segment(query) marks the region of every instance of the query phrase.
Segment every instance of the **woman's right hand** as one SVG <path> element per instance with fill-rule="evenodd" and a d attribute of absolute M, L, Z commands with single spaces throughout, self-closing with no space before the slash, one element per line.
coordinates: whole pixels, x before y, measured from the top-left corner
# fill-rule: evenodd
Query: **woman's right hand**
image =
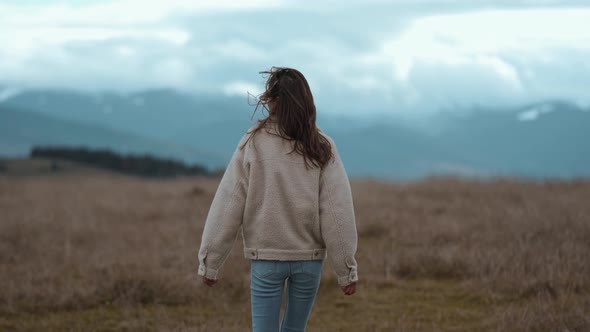
<path fill-rule="evenodd" d="M 205 284 L 210 287 L 213 287 L 218 281 L 218 279 L 209 279 L 203 276 L 202 279 Z"/>
<path fill-rule="evenodd" d="M 341 288 L 345 295 L 351 295 L 355 293 L 356 289 L 357 282 L 354 282 L 350 284 L 345 286 L 341 286 Z"/>

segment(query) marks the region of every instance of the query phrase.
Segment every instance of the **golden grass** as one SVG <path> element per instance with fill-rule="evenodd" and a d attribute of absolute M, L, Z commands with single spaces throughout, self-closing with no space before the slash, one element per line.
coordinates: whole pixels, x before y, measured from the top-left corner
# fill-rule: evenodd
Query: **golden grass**
<path fill-rule="evenodd" d="M 481 181 L 446 178 L 433 178 L 424 181 L 408 183 L 380 182 L 370 179 L 354 179 L 352 183 L 359 235 L 358 259 L 360 284 L 355 295 L 347 297 L 340 292 L 328 262 L 308 327 L 311 331 L 590 331 L 590 181 L 530 182 L 507 179 Z M 242 257 L 240 237 L 222 270 L 220 282 L 212 288 L 204 286 L 196 276 L 197 253 L 204 221 L 219 180 L 199 177 L 170 180 L 148 180 L 105 174 L 79 174 L 55 176 L 0 177 L 0 330 L 45 331 L 246 331 L 250 329 L 249 262 Z"/>

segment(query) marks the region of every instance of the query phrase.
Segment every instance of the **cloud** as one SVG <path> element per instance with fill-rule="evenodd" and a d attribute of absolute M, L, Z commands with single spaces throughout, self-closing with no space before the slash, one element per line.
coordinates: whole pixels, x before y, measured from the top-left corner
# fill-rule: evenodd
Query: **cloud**
<path fill-rule="evenodd" d="M 518 116 L 518 120 L 523 121 L 533 121 L 537 119 L 540 115 L 554 111 L 554 107 L 552 105 L 548 104 L 543 104 L 541 105 L 535 106 L 519 113 Z"/>
<path fill-rule="evenodd" d="M 5 89 L 0 89 L 0 102 L 4 101 L 21 93 L 21 90 L 13 88 L 3 88 Z"/>
<path fill-rule="evenodd" d="M 267 59 L 267 53 L 265 53 L 263 49 L 258 48 L 244 41 L 233 39 L 222 43 L 218 43 L 213 45 L 208 49 L 212 52 L 217 56 L 225 58 L 230 61 L 234 60 L 247 62 L 265 60 Z"/>
<path fill-rule="evenodd" d="M 421 110 L 431 111 L 459 104 L 472 105 L 484 103 L 505 102 L 522 102 L 537 98 L 557 98 L 590 99 L 589 92 L 571 88 L 590 78 L 590 68 L 580 65 L 582 60 L 590 55 L 590 9 L 564 9 L 488 10 L 447 15 L 435 15 L 416 19 L 399 35 L 383 44 L 380 56 L 390 59 L 393 69 L 392 74 L 400 84 L 402 91 L 410 91 L 410 97 L 404 103 L 419 104 Z M 374 53 L 373 58 L 380 57 Z"/>
<path fill-rule="evenodd" d="M 256 96 L 263 92 L 263 87 L 254 83 L 250 82 L 238 81 L 234 81 L 236 82 L 231 82 L 227 84 L 223 87 L 223 91 L 225 95 L 230 96 L 237 96 L 244 97 L 250 94 Z"/>
<path fill-rule="evenodd" d="M 25 6 L 18 1 L 3 1 L 0 11 L 0 86 L 22 89 L 37 87 L 71 88 L 91 91 L 109 89 L 126 92 L 150 88 L 167 87 L 190 92 L 225 94 L 230 96 L 261 92 L 263 81 L 257 72 L 274 66 L 288 66 L 300 69 L 307 77 L 320 110 L 328 112 L 345 112 L 356 114 L 383 112 L 416 115 L 481 105 L 503 106 L 552 98 L 568 98 L 582 105 L 590 105 L 590 94 L 585 87 L 590 83 L 590 69 L 586 64 L 590 51 L 590 8 L 579 1 L 547 1 L 379 0 L 338 2 L 279 0 L 203 1 L 173 0 L 165 2 L 130 0 L 118 0 L 77 5 L 66 1 Z"/>
<path fill-rule="evenodd" d="M 134 0 L 110 0 L 112 1 L 91 2 L 85 5 L 75 5 L 62 1 L 52 3 L 48 1 L 29 6 L 24 6 L 18 2 L 0 4 L 0 20 L 5 24 L 11 26 L 50 26 L 56 24 L 71 26 L 76 25 L 122 26 L 159 23 L 171 17 L 182 15 L 190 15 L 215 12 L 236 11 L 247 11 L 278 7 L 283 4 L 283 0 L 178 0 L 156 1 Z"/>

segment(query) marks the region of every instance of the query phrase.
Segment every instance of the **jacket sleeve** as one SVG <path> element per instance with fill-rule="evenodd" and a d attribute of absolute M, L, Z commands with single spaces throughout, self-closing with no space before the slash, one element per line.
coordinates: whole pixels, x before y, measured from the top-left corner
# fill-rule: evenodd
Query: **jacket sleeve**
<path fill-rule="evenodd" d="M 197 274 L 210 279 L 217 279 L 218 271 L 222 267 L 236 240 L 242 222 L 248 186 L 249 164 L 246 160 L 244 150 L 238 149 L 245 140 L 247 135 L 244 135 L 234 152 L 220 182 L 207 215 L 198 254 L 199 265 Z"/>
<path fill-rule="evenodd" d="M 340 286 L 345 286 L 358 280 L 356 259 L 355 255 L 357 248 L 357 233 L 351 186 L 339 153 L 333 140 L 329 138 L 334 156 L 323 168 L 320 176 L 319 207 L 321 234 L 327 249 L 327 256 L 331 266 L 337 277 L 337 281 Z"/>

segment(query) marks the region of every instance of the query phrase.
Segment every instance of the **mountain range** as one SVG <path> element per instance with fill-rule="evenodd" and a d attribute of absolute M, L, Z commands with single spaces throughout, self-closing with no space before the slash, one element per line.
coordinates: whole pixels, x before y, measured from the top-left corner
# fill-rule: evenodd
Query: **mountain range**
<path fill-rule="evenodd" d="M 590 177 L 590 110 L 562 100 L 551 100 L 509 109 L 480 109 L 467 112 L 440 112 L 428 119 L 432 124 L 427 131 L 395 118 L 337 116 L 318 109 L 317 125 L 335 140 L 349 176 L 394 179 L 413 179 L 431 175 L 450 174 L 465 176 L 515 176 L 540 178 L 553 177 Z M 253 100 L 222 95 L 189 95 L 170 90 L 150 90 L 130 94 L 100 93 L 93 94 L 71 91 L 45 89 L 24 91 L 0 99 L 0 156 L 24 156 L 35 145 L 68 145 L 109 148 L 117 152 L 146 153 L 202 165 L 212 169 L 225 167 L 243 133 L 260 118 L 267 114 L 261 109 L 254 114 Z"/>

